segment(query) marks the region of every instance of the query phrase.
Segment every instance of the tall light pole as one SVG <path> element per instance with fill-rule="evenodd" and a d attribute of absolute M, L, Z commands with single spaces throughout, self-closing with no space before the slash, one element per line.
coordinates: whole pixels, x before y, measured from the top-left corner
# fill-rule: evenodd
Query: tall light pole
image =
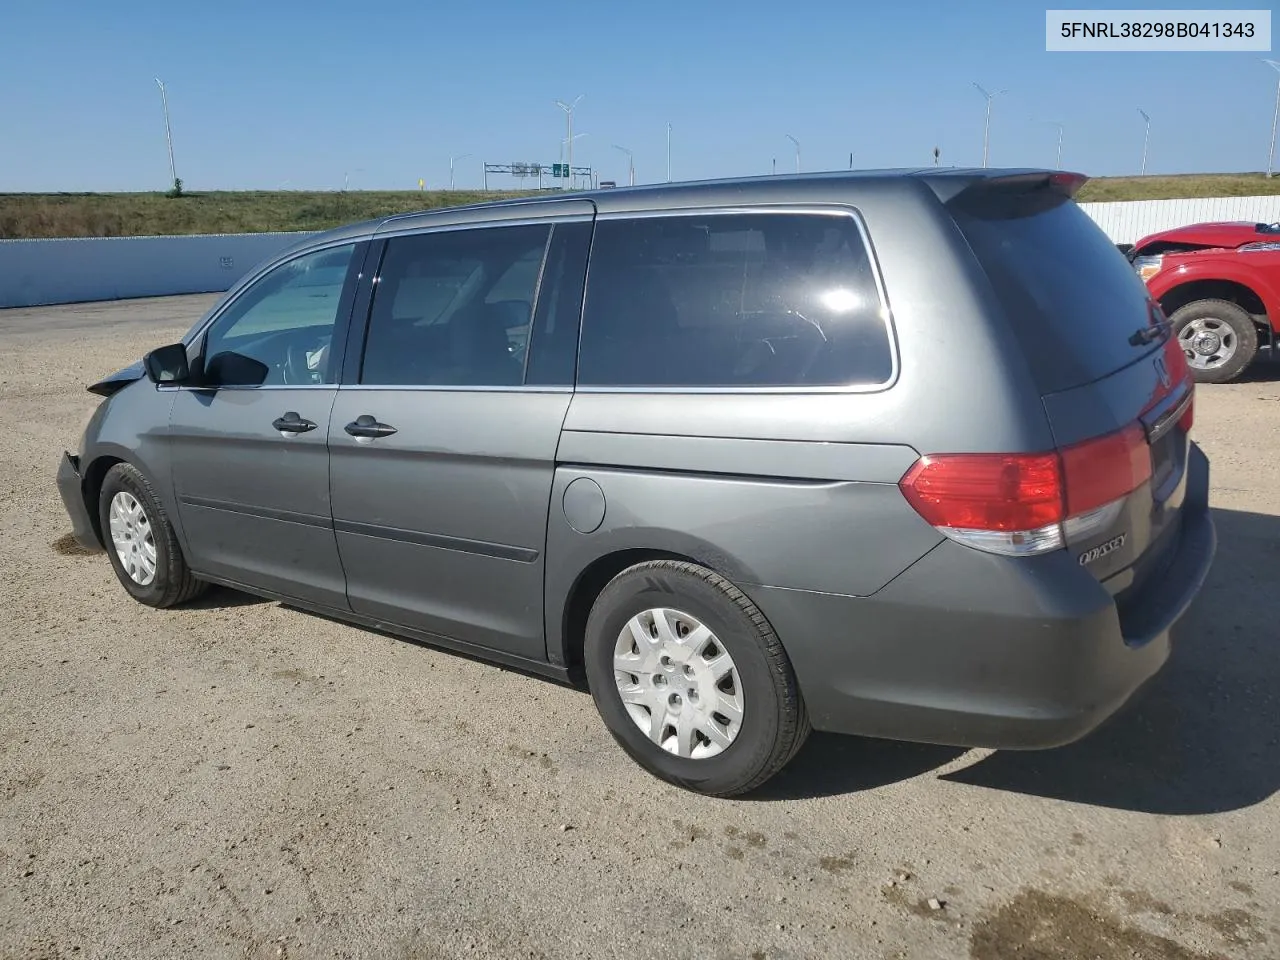
<path fill-rule="evenodd" d="M 450 156 L 449 165 L 450 174 L 449 187 L 450 191 L 454 191 L 455 179 L 455 161 L 474 156 L 468 152 L 462 155 Z"/>
<path fill-rule="evenodd" d="M 568 138 L 561 138 L 560 145 L 560 159 L 564 160 L 565 148 L 572 142 L 590 135 L 586 132 L 581 132 L 573 135 L 572 141 Z M 573 182 L 573 178 L 572 168 L 570 167 L 568 179 L 571 187 Z M 572 147 L 570 145 L 570 157 Z"/>
<path fill-rule="evenodd" d="M 625 147 L 615 144 L 613 148 L 622 152 L 628 157 L 629 165 L 629 185 L 634 187 L 634 160 L 632 151 Z"/>
<path fill-rule="evenodd" d="M 672 173 L 671 168 L 671 139 L 672 125 L 669 121 L 667 124 L 667 170 L 666 179 L 668 183 L 671 182 L 671 177 Z"/>
<path fill-rule="evenodd" d="M 1058 131 L 1057 144 L 1056 169 L 1061 169 L 1061 164 L 1064 124 L 1055 121 L 1039 121 L 1042 123 L 1056 127 Z"/>
<path fill-rule="evenodd" d="M 985 169 L 988 165 L 989 149 L 989 132 L 993 99 L 998 96 L 1006 94 L 1008 90 L 1001 90 L 994 93 L 989 92 L 977 82 L 973 82 L 973 86 L 986 98 L 986 109 L 983 142 L 983 156 L 982 165 Z"/>
<path fill-rule="evenodd" d="M 1147 162 L 1148 149 L 1150 125 L 1150 117 L 1144 110 L 1138 108 L 1139 114 L 1143 117 L 1145 125 L 1142 157 L 1140 175 L 1145 175 L 1145 170 Z"/>
<path fill-rule="evenodd" d="M 167 104 L 167 97 L 164 84 L 159 78 L 155 78 L 162 97 L 162 104 L 164 116 L 172 183 L 176 191 L 177 185 L 177 179 L 172 142 L 170 120 Z"/>
<path fill-rule="evenodd" d="M 795 145 L 796 169 L 797 174 L 801 172 L 801 150 L 799 141 L 793 136 L 789 134 L 785 134 L 786 138 L 790 140 Z"/>
<path fill-rule="evenodd" d="M 566 113 L 567 123 L 568 161 L 569 171 L 565 189 L 572 189 L 573 167 L 573 115 L 574 111 L 584 95 L 579 95 L 570 105 L 560 100 L 553 101 Z"/>
<path fill-rule="evenodd" d="M 1266 178 L 1271 178 L 1273 174 L 1273 165 L 1277 127 L 1277 120 L 1280 120 L 1280 79 L 1278 77 L 1275 109 L 1273 115 L 1273 120 Z M 1280 62 L 1264 58 L 1264 62 L 1280 73 Z"/>

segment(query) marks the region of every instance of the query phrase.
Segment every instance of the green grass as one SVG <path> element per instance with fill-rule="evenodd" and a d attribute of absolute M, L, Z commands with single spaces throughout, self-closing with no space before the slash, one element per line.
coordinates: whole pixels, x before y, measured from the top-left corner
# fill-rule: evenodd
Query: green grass
<path fill-rule="evenodd" d="M 452 206 L 521 195 L 516 193 L 451 191 L 316 191 L 222 191 L 186 194 L 173 199 L 162 193 L 0 194 L 0 239 L 29 238 L 133 236 L 321 230 L 347 223 L 398 213 Z"/>
<path fill-rule="evenodd" d="M 1186 198 L 1205 198 L 1247 196 L 1267 196 L 1280 194 L 1280 177 L 1267 178 L 1261 173 L 1243 174 L 1196 174 L 1161 176 L 1099 178 L 1086 183 L 1076 198 L 1082 202 L 1148 200 Z"/>
<path fill-rule="evenodd" d="M 168 198 L 162 193 L 0 194 L 0 239 L 164 235 L 320 230 L 346 223 L 404 212 L 444 207 L 521 195 L 516 193 L 449 191 L 362 191 L 340 192 L 272 191 L 218 191 Z M 1100 178 L 1085 184 L 1078 197 L 1081 202 L 1280 194 L 1280 177 L 1268 179 L 1259 173 Z"/>

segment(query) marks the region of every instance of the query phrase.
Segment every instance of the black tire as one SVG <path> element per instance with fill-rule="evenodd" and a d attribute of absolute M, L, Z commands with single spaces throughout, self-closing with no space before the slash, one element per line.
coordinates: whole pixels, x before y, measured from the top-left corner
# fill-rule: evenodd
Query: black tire
<path fill-rule="evenodd" d="M 169 519 L 146 477 L 129 463 L 118 463 L 106 473 L 100 492 L 98 510 L 106 551 L 116 575 L 128 593 L 141 603 L 156 608 L 167 608 L 193 599 L 207 589 L 208 584 L 195 578 L 186 563 Z M 110 511 L 112 500 L 119 492 L 127 492 L 135 498 L 145 514 L 151 530 L 156 552 L 156 569 L 154 578 L 146 586 L 137 582 L 130 576 L 120 558 L 111 536 Z"/>
<path fill-rule="evenodd" d="M 1235 351 L 1228 360 L 1216 366 L 1200 368 L 1188 365 L 1196 382 L 1214 383 L 1225 383 L 1236 379 L 1253 362 L 1258 350 L 1258 337 L 1257 328 L 1250 314 L 1238 305 L 1229 301 L 1217 299 L 1205 299 L 1186 304 L 1174 312 L 1170 319 L 1175 335 L 1181 336 L 1185 328 L 1194 321 L 1202 319 L 1227 327 L 1236 341 Z"/>
<path fill-rule="evenodd" d="M 675 561 L 654 561 L 633 566 L 613 579 L 596 598 L 586 626 L 584 657 L 588 683 L 599 712 L 614 738 L 637 763 L 659 778 L 696 792 L 719 797 L 740 795 L 757 788 L 783 768 L 801 748 L 812 728 L 790 661 L 777 636 L 760 610 L 728 580 L 697 564 Z M 741 682 L 743 710 L 741 728 L 732 743 L 715 756 L 694 759 L 677 756 L 652 741 L 626 711 L 614 677 L 614 649 L 619 636 L 631 617 L 653 608 L 675 609 L 699 620 L 713 632 L 717 641 L 731 656 Z"/>

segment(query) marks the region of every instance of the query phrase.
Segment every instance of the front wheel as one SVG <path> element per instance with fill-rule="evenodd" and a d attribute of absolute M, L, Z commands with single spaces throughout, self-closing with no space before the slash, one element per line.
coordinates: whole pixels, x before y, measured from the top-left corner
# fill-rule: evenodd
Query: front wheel
<path fill-rule="evenodd" d="M 195 578 L 187 566 L 169 519 L 146 477 L 129 463 L 118 463 L 107 472 L 99 495 L 99 516 L 109 559 L 118 578 L 128 593 L 141 603 L 152 607 L 165 608 L 193 599 L 205 590 L 208 584 Z"/>
<path fill-rule="evenodd" d="M 1170 321 L 1181 346 L 1194 379 L 1198 382 L 1223 383 L 1236 379 L 1253 360 L 1258 350 L 1257 329 L 1250 314 L 1233 302 L 1216 299 L 1205 299 L 1184 305 L 1172 314 Z"/>
<path fill-rule="evenodd" d="M 746 793 L 764 783 L 790 761 L 810 733 L 809 721 L 792 667 L 778 638 L 759 609 L 728 580 L 694 563 L 656 560 L 629 568 L 607 585 L 594 604 L 587 623 L 584 656 L 588 683 L 600 714 L 615 739 L 634 760 L 659 778 L 697 792 L 723 797 Z"/>

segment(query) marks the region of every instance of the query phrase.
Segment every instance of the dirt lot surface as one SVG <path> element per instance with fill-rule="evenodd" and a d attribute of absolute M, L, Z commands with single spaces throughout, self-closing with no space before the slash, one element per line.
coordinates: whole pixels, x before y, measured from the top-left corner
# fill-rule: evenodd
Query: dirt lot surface
<path fill-rule="evenodd" d="M 1219 559 L 1160 680 L 1113 723 L 1081 743 L 1049 753 L 989 753 L 815 736 L 791 768 L 754 798 L 730 802 L 701 799 L 651 779 L 615 748 L 585 693 L 219 589 L 189 608 L 159 613 L 132 602 L 116 582 L 104 556 L 76 552 L 53 481 L 60 451 L 75 448 L 95 399 L 82 386 L 178 336 L 212 298 L 0 311 L 0 921 L 0 957 L 582 957 L 813 958 L 1280 958 L 1280 492 L 1280 367 L 1260 368 L 1247 383 L 1200 389 L 1196 433 L 1213 462 Z"/>

